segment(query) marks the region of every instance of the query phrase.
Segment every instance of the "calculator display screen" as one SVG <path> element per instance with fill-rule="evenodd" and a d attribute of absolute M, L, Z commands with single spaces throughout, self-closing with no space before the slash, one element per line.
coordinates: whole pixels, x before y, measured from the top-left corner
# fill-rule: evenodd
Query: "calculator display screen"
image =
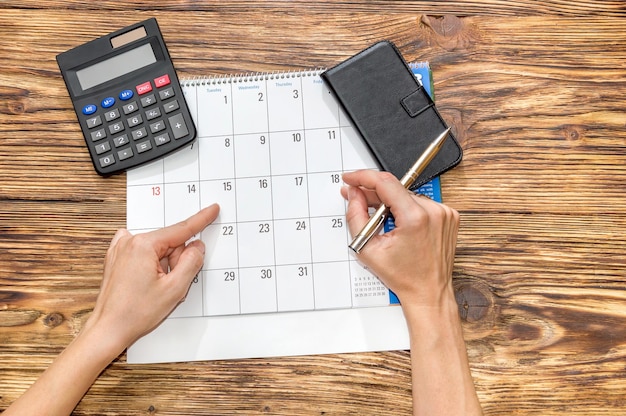
<path fill-rule="evenodd" d="M 127 74 L 156 62 L 157 60 L 150 42 L 136 48 L 99 62 L 83 69 L 76 71 L 76 76 L 82 89 L 86 90 L 121 76 Z"/>

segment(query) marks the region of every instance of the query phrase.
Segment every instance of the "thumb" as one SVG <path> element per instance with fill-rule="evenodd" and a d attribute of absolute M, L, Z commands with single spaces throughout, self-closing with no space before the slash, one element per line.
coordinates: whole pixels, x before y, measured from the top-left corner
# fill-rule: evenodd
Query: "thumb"
<path fill-rule="evenodd" d="M 201 269 L 204 261 L 205 245 L 201 240 L 194 240 L 187 245 L 182 252 L 175 266 L 168 274 L 169 279 L 175 290 L 173 291 L 182 299 L 186 294 L 192 281 Z"/>

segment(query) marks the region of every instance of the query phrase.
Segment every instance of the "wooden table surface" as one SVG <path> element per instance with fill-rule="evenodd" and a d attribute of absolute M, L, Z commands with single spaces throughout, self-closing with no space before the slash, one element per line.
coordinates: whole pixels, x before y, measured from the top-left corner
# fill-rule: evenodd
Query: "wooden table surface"
<path fill-rule="evenodd" d="M 462 215 L 454 275 L 473 376 L 486 415 L 626 415 L 626 3 L 622 1 L 405 1 L 339 2 L 327 1 L 146 1 L 13 0 L 0 3 L 0 410 L 17 398 L 80 330 L 93 307 L 100 283 L 104 254 L 116 229 L 125 227 L 125 175 L 104 179 L 94 173 L 55 58 L 55 54 L 147 17 L 157 17 L 180 77 L 235 73 L 303 69 L 331 66 L 380 39 L 393 40 L 408 60 L 430 60 L 434 75 L 438 107 L 453 128 L 465 152 L 462 164 L 442 177 L 443 199 Z M 390 352 L 129 366 L 123 354 L 106 369 L 75 410 L 75 415 L 198 415 L 203 414 L 348 415 L 388 415 L 411 414 L 409 352 Z"/>

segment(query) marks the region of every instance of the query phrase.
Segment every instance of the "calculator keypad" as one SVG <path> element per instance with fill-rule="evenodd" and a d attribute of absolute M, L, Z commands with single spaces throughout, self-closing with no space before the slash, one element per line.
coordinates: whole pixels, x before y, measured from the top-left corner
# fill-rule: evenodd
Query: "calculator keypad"
<path fill-rule="evenodd" d="M 120 166 L 120 170 L 140 164 L 141 160 L 131 164 L 133 158 L 161 149 L 171 147 L 172 142 L 188 136 L 193 129 L 188 126 L 182 113 L 179 101 L 185 98 L 177 96 L 169 77 L 166 73 L 150 81 L 143 82 L 130 89 L 126 88 L 113 95 L 102 98 L 98 105 L 91 103 L 84 105 L 81 112 L 84 116 L 84 121 L 97 158 L 96 162 L 100 168 L 108 168 L 124 162 L 124 166 Z M 144 157 L 142 161 L 152 160 Z"/>

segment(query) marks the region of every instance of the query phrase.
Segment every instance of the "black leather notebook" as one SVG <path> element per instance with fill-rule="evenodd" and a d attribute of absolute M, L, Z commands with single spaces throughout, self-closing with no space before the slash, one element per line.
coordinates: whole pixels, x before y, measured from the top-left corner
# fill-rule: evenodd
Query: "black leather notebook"
<path fill-rule="evenodd" d="M 404 175 L 431 142 L 448 127 L 437 110 L 432 100 L 424 88 L 417 80 L 395 45 L 388 41 L 381 41 L 362 51 L 345 61 L 321 74 L 336 96 L 384 170 L 391 172 L 399 179 Z M 417 179 L 411 189 L 414 189 L 458 164 L 462 158 L 462 149 L 451 133 L 439 153 Z"/>

